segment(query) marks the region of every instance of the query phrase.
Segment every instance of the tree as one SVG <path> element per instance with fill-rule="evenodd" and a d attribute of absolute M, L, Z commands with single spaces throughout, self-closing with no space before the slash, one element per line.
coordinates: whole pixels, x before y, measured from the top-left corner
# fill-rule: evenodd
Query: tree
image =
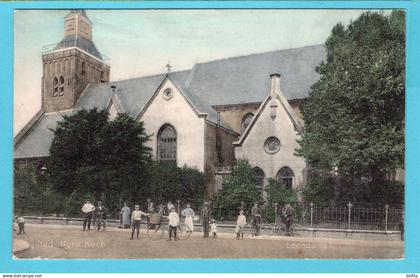
<path fill-rule="evenodd" d="M 196 169 L 185 166 L 181 168 L 174 163 L 170 162 L 154 162 L 149 167 L 147 172 L 149 177 L 148 184 L 148 190 L 146 193 L 145 197 L 150 197 L 156 203 L 164 203 L 171 201 L 181 200 L 184 204 L 188 202 L 196 207 L 202 204 L 205 192 L 205 178 L 203 173 Z"/>
<path fill-rule="evenodd" d="M 67 203 L 80 202 L 84 196 L 90 196 L 94 199 L 105 201 L 109 207 L 116 209 L 122 200 L 130 201 L 135 198 L 146 186 L 145 174 L 147 165 L 150 160 L 150 149 L 144 145 L 149 138 L 145 133 L 143 123 L 136 121 L 125 114 L 119 114 L 113 121 L 109 121 L 107 110 L 98 111 L 96 108 L 88 111 L 84 109 L 71 116 L 64 116 L 62 121 L 58 123 L 50 149 L 50 155 L 47 161 L 48 174 L 51 183 L 57 191 L 67 197 Z"/>
<path fill-rule="evenodd" d="M 217 211 L 218 217 L 222 217 L 232 219 L 237 216 L 239 208 L 242 207 L 248 210 L 252 207 L 254 203 L 261 200 L 261 193 L 257 186 L 257 185 L 253 169 L 247 160 L 238 160 L 233 168 L 232 173 L 225 177 L 223 181 L 223 187 L 216 197 L 216 202 L 214 206 Z"/>
<path fill-rule="evenodd" d="M 403 11 L 393 11 L 390 15 L 374 12 L 366 12 L 346 27 L 341 24 L 336 25 L 326 42 L 327 56 L 326 61 L 319 66 L 320 79 L 313 87 L 307 102 L 303 106 L 302 113 L 305 123 L 305 134 L 300 142 L 300 149 L 296 151 L 314 168 L 323 171 L 330 171 L 336 167 L 348 187 L 352 188 L 362 184 L 363 179 L 367 180 L 370 187 L 384 183 L 397 169 L 404 167 L 404 123 L 405 73 L 405 16 Z"/>

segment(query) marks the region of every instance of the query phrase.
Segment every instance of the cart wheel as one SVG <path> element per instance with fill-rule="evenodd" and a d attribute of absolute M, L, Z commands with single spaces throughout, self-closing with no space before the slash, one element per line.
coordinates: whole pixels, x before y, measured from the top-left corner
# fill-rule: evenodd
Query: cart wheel
<path fill-rule="evenodd" d="M 148 224 L 147 229 L 147 234 L 150 239 L 157 240 L 162 239 L 164 234 L 164 226 L 163 228 L 161 224 Z"/>

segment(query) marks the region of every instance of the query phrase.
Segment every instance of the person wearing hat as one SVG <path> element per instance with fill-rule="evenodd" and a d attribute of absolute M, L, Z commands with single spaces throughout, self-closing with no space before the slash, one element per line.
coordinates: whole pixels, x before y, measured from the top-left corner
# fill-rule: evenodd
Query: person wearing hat
<path fill-rule="evenodd" d="M 84 214 L 83 231 L 87 230 L 86 229 L 86 223 L 87 225 L 88 230 L 90 230 L 93 213 L 95 210 L 95 206 L 92 204 L 91 204 L 90 200 L 86 200 L 85 204 L 81 207 L 83 208 L 81 209 Z"/>
<path fill-rule="evenodd" d="M 203 228 L 203 233 L 204 233 L 203 237 L 206 238 L 210 237 L 209 236 L 209 227 L 210 213 L 209 204 L 208 202 L 204 202 L 203 207 L 201 211 L 201 216 Z"/>
<path fill-rule="evenodd" d="M 135 230 L 137 231 L 137 240 L 139 237 L 139 235 L 141 220 L 142 215 L 146 216 L 150 215 L 141 211 L 140 212 L 139 205 L 135 205 L 135 209 L 132 213 L 131 219 L 132 231 L 131 238 L 129 239 L 133 239 Z"/>
<path fill-rule="evenodd" d="M 104 231 L 105 231 L 106 225 L 106 217 L 107 217 L 106 213 L 106 209 L 102 204 L 102 202 L 98 201 L 97 206 L 95 210 L 96 220 L 97 226 L 97 230 L 99 231 L 102 225 Z"/>
<path fill-rule="evenodd" d="M 212 234 L 213 238 L 217 238 L 217 225 L 215 219 L 212 219 L 211 223 L 211 227 L 209 228 L 211 228 L 210 233 Z"/>
<path fill-rule="evenodd" d="M 171 241 L 173 235 L 175 242 L 177 239 L 177 227 L 179 224 L 179 217 L 175 210 L 175 208 L 174 206 L 171 210 L 171 211 L 168 216 L 169 222 L 169 237 L 168 241 Z"/>

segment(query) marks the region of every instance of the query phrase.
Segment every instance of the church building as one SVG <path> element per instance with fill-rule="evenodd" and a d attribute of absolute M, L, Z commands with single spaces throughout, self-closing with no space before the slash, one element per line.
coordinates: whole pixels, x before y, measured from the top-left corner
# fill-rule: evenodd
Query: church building
<path fill-rule="evenodd" d="M 196 168 L 205 173 L 209 194 L 214 194 L 222 185 L 222 177 L 229 173 L 236 160 L 247 159 L 254 169 L 258 185 L 263 190 L 268 178 L 278 179 L 283 185 L 297 189 L 302 188 L 306 183 L 308 168 L 303 158 L 295 156 L 295 149 L 299 147 L 297 141 L 304 132 L 304 125 L 298 108 L 308 96 L 311 86 L 320 79 L 316 69 L 327 55 L 324 46 L 316 45 L 229 58 L 195 64 L 190 70 L 164 72 L 160 74 L 110 82 L 111 69 L 105 56 L 99 52 L 92 39 L 92 24 L 84 10 L 72 10 L 65 18 L 63 40 L 42 54 L 43 69 L 42 82 L 42 108 L 16 136 L 14 144 L 15 163 L 40 162 L 49 155 L 49 148 L 54 135 L 52 131 L 64 115 L 71 115 L 82 109 L 108 109 L 111 119 L 124 112 L 139 121 L 143 121 L 147 134 L 152 136 L 148 144 L 152 149 L 153 158 L 160 161 L 172 161 L 181 167 L 185 165 Z"/>

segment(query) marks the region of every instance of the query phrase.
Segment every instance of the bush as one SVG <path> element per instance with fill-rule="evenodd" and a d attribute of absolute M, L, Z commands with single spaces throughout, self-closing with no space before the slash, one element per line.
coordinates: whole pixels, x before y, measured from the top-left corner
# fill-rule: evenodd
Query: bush
<path fill-rule="evenodd" d="M 315 175 L 311 181 L 304 189 L 302 195 L 305 202 L 312 202 L 317 205 L 323 207 L 327 206 L 333 202 L 335 197 L 335 182 L 334 178 L 327 174 L 325 175 Z"/>
<path fill-rule="evenodd" d="M 261 200 L 261 193 L 257 186 L 253 169 L 247 160 L 238 160 L 233 168 L 232 173 L 224 178 L 222 190 L 216 195 L 215 210 L 213 216 L 219 219 L 226 219 L 233 220 L 237 217 L 239 209 L 243 207 L 246 214 L 249 214 L 250 210 L 254 203 Z"/>

